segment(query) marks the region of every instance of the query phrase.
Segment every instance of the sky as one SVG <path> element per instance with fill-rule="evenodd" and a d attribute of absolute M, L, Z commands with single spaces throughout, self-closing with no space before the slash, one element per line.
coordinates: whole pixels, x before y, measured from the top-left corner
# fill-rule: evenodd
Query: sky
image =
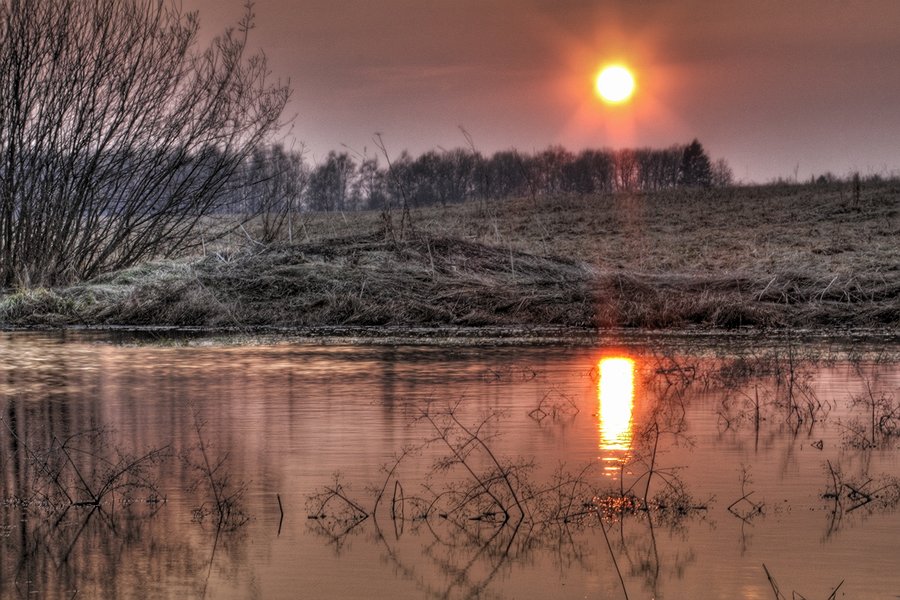
<path fill-rule="evenodd" d="M 375 154 L 374 135 L 380 133 L 390 154 L 467 146 L 461 127 L 469 133 L 476 148 L 484 154 L 511 148 L 531 152 L 559 144 L 575 152 L 584 148 L 666 147 L 699 139 L 713 159 L 726 158 L 739 181 L 764 182 L 780 177 L 805 179 L 828 171 L 842 177 L 850 173 L 900 175 L 900 0 L 258 0 L 250 47 L 265 52 L 273 76 L 291 80 L 294 91 L 285 115 L 293 120 L 287 139 L 305 146 L 313 163 L 333 150 Z M 622 62 L 633 70 L 637 87 L 631 102 L 616 107 L 602 103 L 593 90 L 598 68 L 610 62 Z M 182 0 L 185 8 L 199 11 L 204 37 L 239 21 L 245 0 Z"/>

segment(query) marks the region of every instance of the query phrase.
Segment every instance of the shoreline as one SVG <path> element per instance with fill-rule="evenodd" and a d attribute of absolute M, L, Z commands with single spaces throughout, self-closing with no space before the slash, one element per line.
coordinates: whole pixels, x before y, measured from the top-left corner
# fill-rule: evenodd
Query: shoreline
<path fill-rule="evenodd" d="M 732 329 L 688 328 L 676 329 L 639 329 L 621 328 L 599 329 L 555 327 L 349 327 L 342 326 L 229 328 L 225 327 L 135 326 L 73 326 L 59 327 L 0 327 L 0 333 L 8 335 L 24 334 L 47 335 L 64 339 L 70 336 L 124 343 L 181 343 L 190 345 L 254 346 L 287 344 L 331 346 L 414 346 L 437 347 L 518 347 L 563 346 L 569 347 L 630 346 L 661 344 L 666 346 L 729 345 L 736 347 L 794 345 L 828 345 L 840 348 L 850 346 L 876 351 L 880 348 L 900 349 L 900 329 L 760 329 L 754 328 Z"/>

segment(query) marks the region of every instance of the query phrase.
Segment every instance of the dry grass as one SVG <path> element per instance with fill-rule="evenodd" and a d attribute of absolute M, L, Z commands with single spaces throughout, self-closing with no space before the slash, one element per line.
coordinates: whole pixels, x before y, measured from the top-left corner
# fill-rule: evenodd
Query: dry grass
<path fill-rule="evenodd" d="M 33 290 L 9 294 L 0 300 L 0 322 L 10 325 L 190 325 L 219 327 L 377 325 L 412 326 L 485 326 L 550 325 L 586 328 L 612 326 L 658 328 L 701 327 L 896 328 L 900 323 L 900 184 L 888 182 L 864 187 L 859 207 L 840 185 L 755 187 L 712 191 L 669 191 L 656 194 L 521 199 L 413 211 L 414 232 L 403 243 L 385 242 L 379 213 L 312 215 L 306 221 L 304 244 L 223 249 L 192 260 L 151 264 L 62 290 Z"/>
<path fill-rule="evenodd" d="M 592 324 L 593 306 L 590 290 L 592 270 L 583 263 L 498 251 L 481 245 L 449 239 L 422 239 L 400 244 L 387 243 L 369 236 L 324 243 L 274 247 L 257 254 L 243 254 L 226 261 L 214 256 L 187 263 L 165 263 L 62 290 L 34 290 L 9 296 L 0 303 L 0 320 L 18 325 L 61 324 L 112 325 L 167 325 L 229 327 L 354 325 L 437 326 L 445 325 L 472 326 L 534 324 L 586 327 Z"/>
<path fill-rule="evenodd" d="M 900 269 L 897 239 L 900 228 L 900 181 L 864 185 L 859 208 L 853 208 L 849 185 L 760 186 L 715 190 L 669 190 L 656 193 L 510 200 L 486 204 L 474 203 L 413 211 L 416 230 L 432 236 L 451 237 L 534 254 L 575 257 L 603 269 L 640 273 L 689 275 L 732 274 L 759 276 L 796 273 L 828 283 L 835 275 L 896 275 Z M 315 215 L 307 229 L 324 239 L 375 230 L 380 222 L 378 213 L 358 213 L 343 215 Z"/>

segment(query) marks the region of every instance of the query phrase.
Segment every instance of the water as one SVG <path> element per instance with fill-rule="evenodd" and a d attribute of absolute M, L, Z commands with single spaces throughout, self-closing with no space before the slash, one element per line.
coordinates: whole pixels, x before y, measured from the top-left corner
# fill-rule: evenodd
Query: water
<path fill-rule="evenodd" d="M 900 465 L 895 437 L 900 431 L 900 374 L 894 348 L 648 340 L 587 348 L 462 348 L 289 345 L 245 347 L 116 343 L 102 337 L 7 333 L 0 342 L 0 518 L 0 597 L 239 598 L 625 598 L 665 598 L 774 598 L 766 568 L 783 594 L 826 599 L 839 584 L 838 598 L 894 598 L 899 593 Z M 350 504 L 326 491 L 337 483 L 342 496 L 370 514 L 380 489 L 385 488 L 373 518 L 356 518 Z M 445 460 L 455 450 L 465 457 L 468 469 Z M 497 459 L 510 483 L 490 475 Z M 412 452 L 386 475 L 404 448 Z M 504 519 L 491 494 L 510 514 Z"/>

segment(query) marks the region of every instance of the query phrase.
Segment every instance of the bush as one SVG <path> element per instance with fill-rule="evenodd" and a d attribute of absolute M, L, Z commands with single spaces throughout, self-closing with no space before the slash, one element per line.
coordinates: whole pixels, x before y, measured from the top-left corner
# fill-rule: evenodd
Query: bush
<path fill-rule="evenodd" d="M 267 83 L 267 64 L 261 55 L 247 56 L 247 39 L 254 22 L 251 5 L 237 27 L 226 31 L 203 50 L 195 48 L 199 23 L 196 13 L 182 13 L 177 4 L 161 0 L 8 0 L 0 6 L 0 286 L 49 286 L 70 282 L 128 266 L 156 255 L 171 256 L 199 243 L 197 229 L 207 215 L 223 210 L 237 168 L 276 127 L 290 91 L 287 85 Z"/>

